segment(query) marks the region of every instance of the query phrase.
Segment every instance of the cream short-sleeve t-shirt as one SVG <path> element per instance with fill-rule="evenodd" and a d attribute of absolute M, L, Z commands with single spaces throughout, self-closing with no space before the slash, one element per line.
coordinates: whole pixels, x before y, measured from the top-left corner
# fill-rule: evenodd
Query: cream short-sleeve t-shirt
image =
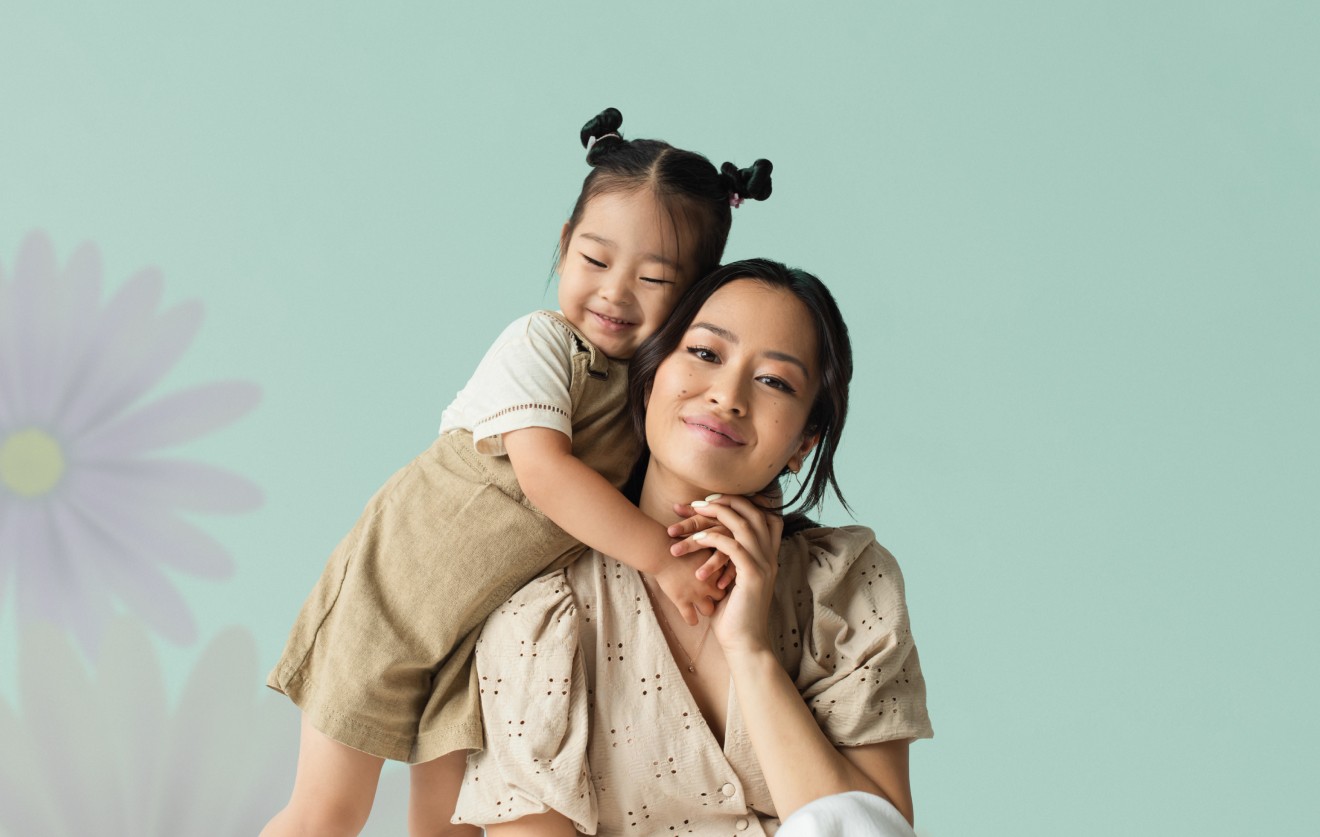
<path fill-rule="evenodd" d="M 572 375 L 572 357 L 577 348 L 571 333 L 552 318 L 537 311 L 516 320 L 506 327 L 486 353 L 467 383 L 442 414 L 440 433 L 461 429 L 471 431 L 477 452 L 497 456 L 506 454 L 501 434 L 528 427 L 542 427 L 557 430 L 572 438 L 570 386 Z"/>

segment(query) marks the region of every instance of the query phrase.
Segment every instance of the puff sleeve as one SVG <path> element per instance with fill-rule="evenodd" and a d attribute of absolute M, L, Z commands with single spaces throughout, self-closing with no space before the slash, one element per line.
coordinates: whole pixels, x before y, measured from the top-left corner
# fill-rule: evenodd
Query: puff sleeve
<path fill-rule="evenodd" d="M 579 832 L 596 833 L 597 807 L 587 763 L 589 711 L 584 667 L 579 644 L 578 609 L 562 571 L 533 580 L 495 611 L 485 624 L 475 649 L 486 748 L 469 756 L 453 822 L 487 825 L 554 810 L 571 820 Z"/>
<path fill-rule="evenodd" d="M 891 740 L 933 736 L 926 705 L 924 679 L 910 630 L 902 575 L 892 555 L 877 543 L 870 529 L 857 526 L 805 531 L 786 540 L 781 555 L 780 591 L 781 611 L 777 629 L 783 660 L 802 696 L 826 735 L 837 746 L 857 746 Z"/>

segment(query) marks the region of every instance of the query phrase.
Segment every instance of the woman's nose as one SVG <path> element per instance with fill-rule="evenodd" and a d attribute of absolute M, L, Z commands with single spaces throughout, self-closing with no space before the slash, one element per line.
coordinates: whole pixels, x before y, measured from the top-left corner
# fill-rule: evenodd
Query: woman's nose
<path fill-rule="evenodd" d="M 724 367 L 708 387 L 707 394 L 708 401 L 713 405 L 717 405 L 724 410 L 733 415 L 742 416 L 746 414 L 747 408 L 747 399 L 745 389 L 742 385 L 741 376 L 733 374 L 731 367 Z"/>

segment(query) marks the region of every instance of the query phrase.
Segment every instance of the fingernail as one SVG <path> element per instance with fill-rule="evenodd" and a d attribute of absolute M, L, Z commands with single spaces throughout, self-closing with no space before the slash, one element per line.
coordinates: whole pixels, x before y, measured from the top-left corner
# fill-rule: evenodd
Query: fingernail
<path fill-rule="evenodd" d="M 714 493 L 716 494 L 708 495 L 705 499 L 705 501 L 713 501 L 718 499 L 722 497 L 723 495 L 719 493 Z"/>
<path fill-rule="evenodd" d="M 692 539 L 699 541 L 704 540 L 707 534 L 707 530 L 699 531 L 692 535 Z"/>
<path fill-rule="evenodd" d="M 704 500 L 699 500 L 691 503 L 691 507 L 696 508 L 707 507 L 710 503 Z"/>

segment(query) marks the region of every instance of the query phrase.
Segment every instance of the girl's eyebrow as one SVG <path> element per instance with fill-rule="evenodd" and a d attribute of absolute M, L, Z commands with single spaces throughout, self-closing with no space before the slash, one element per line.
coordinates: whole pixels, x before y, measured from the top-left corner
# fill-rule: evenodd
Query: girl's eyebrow
<path fill-rule="evenodd" d="M 676 271 L 680 270 L 680 265 L 674 260 L 658 254 L 645 254 L 644 259 L 657 263 L 670 268 Z M 608 248 L 614 249 L 617 245 L 613 241 L 597 234 L 589 232 L 583 232 L 578 234 L 582 237 L 596 242 Z"/>
<path fill-rule="evenodd" d="M 725 328 L 706 322 L 694 322 L 688 330 L 704 329 L 729 342 L 735 344 L 740 343 L 737 335 Z M 782 352 L 771 350 L 762 353 L 768 358 L 789 363 L 799 367 L 807 380 L 811 380 L 811 375 L 804 362 L 795 356 Z"/>

